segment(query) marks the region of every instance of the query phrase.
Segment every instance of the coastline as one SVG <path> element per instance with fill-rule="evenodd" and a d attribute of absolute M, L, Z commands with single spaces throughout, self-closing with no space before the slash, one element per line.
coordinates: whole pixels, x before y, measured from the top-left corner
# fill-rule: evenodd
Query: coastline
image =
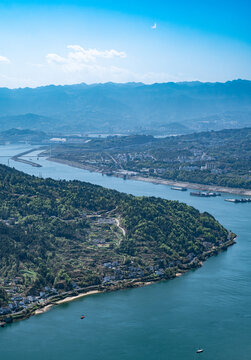
<path fill-rule="evenodd" d="M 203 184 L 178 181 L 169 180 L 151 177 L 145 177 L 138 175 L 134 176 L 128 177 L 128 180 L 132 180 L 148 182 L 152 183 L 172 186 L 183 187 L 204 191 L 221 192 L 231 194 L 242 195 L 247 196 L 251 196 L 251 190 L 247 189 L 235 188 L 226 187 L 215 185 L 209 185 Z M 46 160 L 58 163 L 94 172 L 102 173 L 102 171 L 94 167 L 81 164 L 80 163 L 63 159 L 51 158 L 47 158 Z M 121 174 L 114 172 L 114 177 L 121 177 Z"/>
<path fill-rule="evenodd" d="M 178 277 L 191 270 L 201 267 L 203 263 L 206 259 L 219 253 L 235 243 L 236 236 L 232 238 L 220 245 L 203 252 L 193 259 L 191 262 L 182 264 L 177 269 L 177 271 L 168 277 L 162 276 L 150 276 L 146 278 L 126 279 L 112 283 L 93 286 L 76 290 L 73 290 L 53 296 L 44 300 L 40 300 L 29 307 L 17 313 L 11 313 L 8 315 L 0 318 L 0 322 L 9 319 L 8 323 L 29 318 L 31 316 L 41 314 L 51 309 L 55 305 L 59 305 L 76 300 L 85 296 L 130 288 L 133 288 L 145 286 L 152 284 L 156 282 L 164 281 Z M 60 160 L 52 158 L 47 160 L 66 164 L 75 167 L 86 169 L 84 165 L 64 160 Z M 169 183 L 166 180 L 150 178 L 143 178 L 139 177 L 132 177 L 133 180 L 161 183 Z M 100 173 L 101 171 L 92 168 L 87 170 L 95 171 Z"/>
<path fill-rule="evenodd" d="M 93 290 L 86 293 L 83 293 L 76 296 L 67 297 L 63 299 L 56 302 L 56 305 L 58 305 L 73 301 L 86 296 L 100 293 L 102 292 L 98 290 Z"/>
<path fill-rule="evenodd" d="M 42 314 L 48 311 L 55 305 L 59 305 L 73 301 L 89 295 L 98 294 L 96 293 L 101 293 L 101 291 L 96 290 L 92 290 L 85 293 L 82 293 L 78 295 L 74 296 L 70 296 L 62 299 L 63 300 L 59 300 L 52 304 L 45 305 L 45 306 L 38 309 L 34 312 L 34 315 L 37 315 Z"/>
<path fill-rule="evenodd" d="M 42 314 L 46 312 L 52 308 L 54 306 L 51 304 L 49 305 L 47 305 L 41 308 L 37 309 L 34 313 L 34 315 L 37 315 Z"/>
<path fill-rule="evenodd" d="M 189 263 L 184 265 L 182 269 L 180 267 L 174 275 L 167 278 L 167 277 L 160 276 L 143 278 L 129 279 L 122 280 L 115 283 L 111 283 L 107 285 L 94 285 L 87 288 L 83 288 L 76 291 L 73 290 L 53 296 L 43 303 L 37 304 L 39 303 L 34 304 L 31 308 L 23 310 L 18 313 L 10 314 L 6 316 L 0 317 L 0 323 L 2 327 L 10 323 L 26 319 L 34 315 L 40 315 L 50 310 L 55 306 L 64 304 L 69 302 L 74 301 L 86 296 L 108 292 L 151 285 L 158 282 L 163 281 L 171 280 L 179 277 L 191 270 L 201 267 L 203 264 L 209 257 L 214 256 L 225 250 L 236 243 L 236 235 L 229 240 L 217 247 L 215 247 L 199 255 Z"/>

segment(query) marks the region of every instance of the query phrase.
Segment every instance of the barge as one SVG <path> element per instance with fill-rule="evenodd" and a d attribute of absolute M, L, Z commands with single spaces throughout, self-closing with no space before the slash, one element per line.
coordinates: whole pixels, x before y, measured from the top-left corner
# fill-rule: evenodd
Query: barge
<path fill-rule="evenodd" d="M 187 188 L 183 187 L 174 186 L 170 188 L 173 190 L 183 191 L 187 191 Z"/>
<path fill-rule="evenodd" d="M 221 193 L 211 192 L 203 192 L 197 191 L 199 192 L 190 192 L 191 197 L 192 196 L 205 197 L 212 197 L 221 196 Z"/>
<path fill-rule="evenodd" d="M 230 199 L 225 199 L 225 201 L 236 203 L 246 203 L 251 202 L 251 198 L 240 198 L 242 199 L 234 198 L 228 198 Z"/>

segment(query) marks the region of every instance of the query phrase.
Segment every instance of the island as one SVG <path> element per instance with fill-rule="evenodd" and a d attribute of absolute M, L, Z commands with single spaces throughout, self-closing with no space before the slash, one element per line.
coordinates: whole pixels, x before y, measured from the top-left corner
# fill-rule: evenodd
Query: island
<path fill-rule="evenodd" d="M 31 176 L 0 164 L 0 327 L 10 322 L 25 318 L 45 310 L 53 305 L 89 294 L 146 285 L 156 281 L 171 279 L 199 266 L 209 257 L 222 251 L 235 242 L 235 234 L 227 230 L 212 216 L 207 212 L 201 213 L 194 208 L 183 203 L 152 197 L 137 197 L 84 182 L 47 179 Z"/>

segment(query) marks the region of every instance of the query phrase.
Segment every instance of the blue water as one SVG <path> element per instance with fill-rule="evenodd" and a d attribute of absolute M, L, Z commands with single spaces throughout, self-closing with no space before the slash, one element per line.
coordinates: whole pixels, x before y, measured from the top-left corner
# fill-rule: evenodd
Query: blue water
<path fill-rule="evenodd" d="M 100 174 L 50 162 L 41 158 L 37 161 L 44 167 L 36 168 L 9 160 L 9 165 L 31 174 L 58 179 L 78 179 L 136 195 L 148 195 L 183 201 L 203 211 L 211 212 L 224 226 L 238 234 L 237 243 L 226 251 L 206 261 L 201 268 L 190 272 L 179 278 L 140 288 L 90 296 L 73 302 L 56 307 L 46 313 L 12 325 L 0 330 L 0 359 L 75 360 L 113 359 L 186 360 L 200 359 L 215 360 L 251 360 L 251 354 L 251 226 L 251 204 L 234 204 L 223 201 L 225 197 L 235 197 L 226 193 L 216 198 L 203 198 L 191 197 L 188 192 L 173 191 L 167 186 L 104 176 Z M 0 146 L 0 156 L 0 162 L 8 164 L 8 156 L 24 151 L 30 146 L 17 145 Z M 199 348 L 205 348 L 201 355 L 194 352 Z M 86 319 L 80 320 L 81 313 L 87 314 Z"/>

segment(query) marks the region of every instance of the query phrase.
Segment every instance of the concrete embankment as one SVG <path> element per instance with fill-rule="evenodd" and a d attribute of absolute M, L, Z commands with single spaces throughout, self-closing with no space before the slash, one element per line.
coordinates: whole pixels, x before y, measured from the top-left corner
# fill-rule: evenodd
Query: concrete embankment
<path fill-rule="evenodd" d="M 29 150 L 18 154 L 12 157 L 11 159 L 17 162 L 19 162 L 30 165 L 34 167 L 41 167 L 43 166 L 30 160 L 22 159 L 21 157 L 25 156 L 34 151 L 39 150 L 41 149 L 34 148 L 34 149 Z"/>

